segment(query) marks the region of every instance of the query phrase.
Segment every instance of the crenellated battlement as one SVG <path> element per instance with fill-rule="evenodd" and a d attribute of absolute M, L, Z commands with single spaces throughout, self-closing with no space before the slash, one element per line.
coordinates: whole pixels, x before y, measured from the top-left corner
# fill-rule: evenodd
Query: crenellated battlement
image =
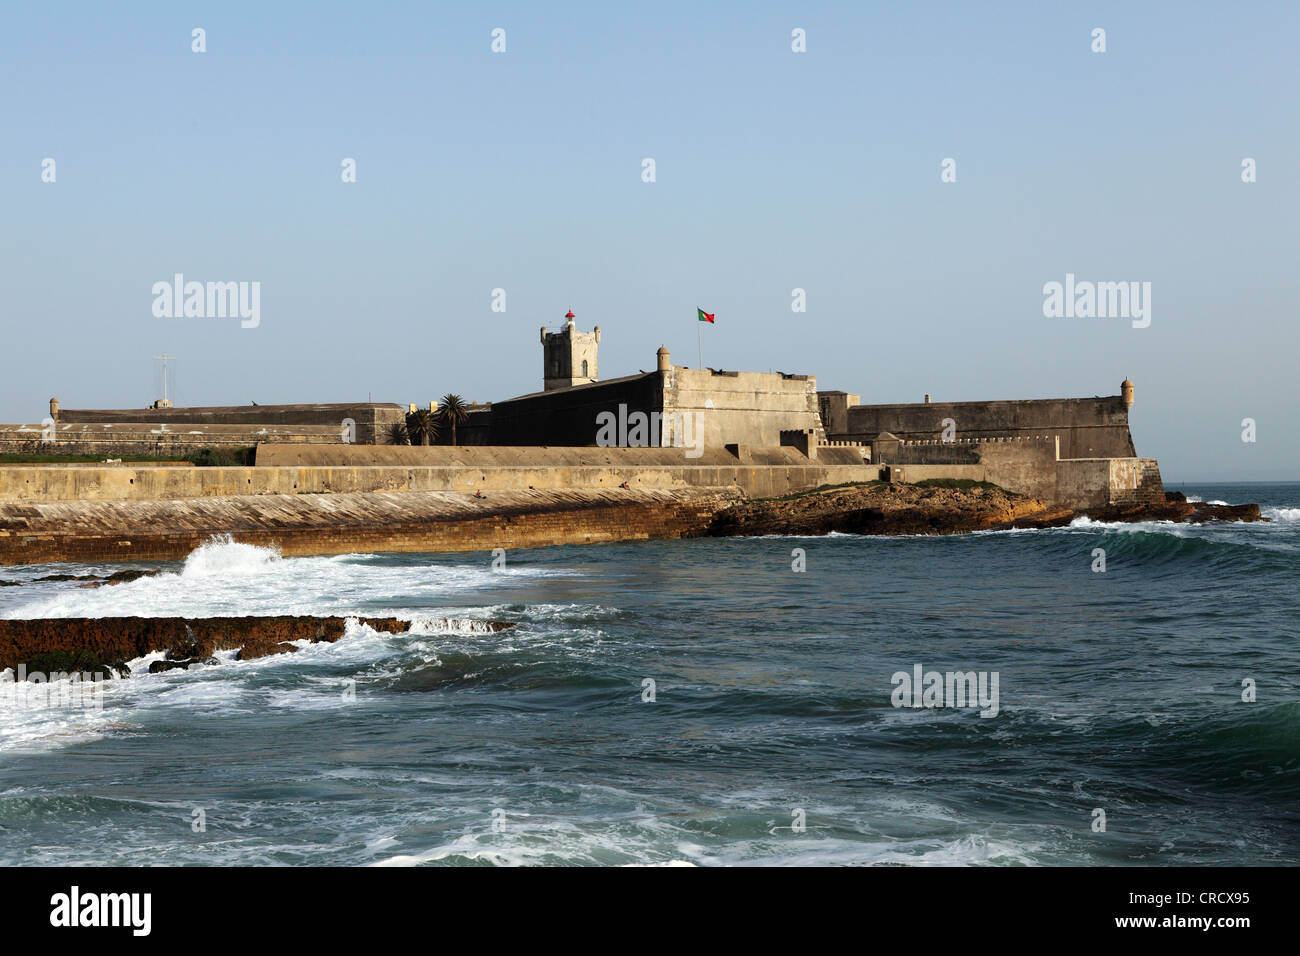
<path fill-rule="evenodd" d="M 921 440 L 902 440 L 898 442 L 900 447 L 926 447 L 933 446 L 1007 444 L 1038 442 L 1055 442 L 1055 436 L 1047 435 L 1036 435 L 1034 436 L 995 437 Z M 839 441 L 831 444 L 849 445 L 860 444 L 856 442 Z"/>

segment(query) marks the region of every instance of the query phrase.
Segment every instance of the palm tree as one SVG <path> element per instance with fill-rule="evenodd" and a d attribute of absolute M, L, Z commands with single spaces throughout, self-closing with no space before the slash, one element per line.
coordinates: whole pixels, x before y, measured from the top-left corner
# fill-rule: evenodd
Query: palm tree
<path fill-rule="evenodd" d="M 406 445 L 410 444 L 410 440 L 405 423 L 400 422 L 389 425 L 386 433 L 387 443 L 391 445 Z"/>
<path fill-rule="evenodd" d="M 466 423 L 468 419 L 468 408 L 461 396 L 450 392 L 441 399 L 438 414 L 442 422 L 450 425 L 451 433 L 451 445 L 457 445 L 457 425 Z"/>
<path fill-rule="evenodd" d="M 411 444 L 430 445 L 437 437 L 440 427 L 440 423 L 433 413 L 427 409 L 418 409 L 407 415 L 405 428 Z"/>

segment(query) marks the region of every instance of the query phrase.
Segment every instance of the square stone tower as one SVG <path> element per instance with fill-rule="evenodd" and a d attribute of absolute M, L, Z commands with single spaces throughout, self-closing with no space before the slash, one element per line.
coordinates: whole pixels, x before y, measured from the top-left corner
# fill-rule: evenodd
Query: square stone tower
<path fill-rule="evenodd" d="M 560 332 L 549 333 L 544 325 L 541 329 L 541 339 L 544 349 L 544 389 L 547 391 L 595 382 L 598 378 L 597 349 L 601 332 L 599 326 L 595 326 L 592 333 L 584 333 L 576 330 L 573 313 L 566 312 L 566 324 Z"/>

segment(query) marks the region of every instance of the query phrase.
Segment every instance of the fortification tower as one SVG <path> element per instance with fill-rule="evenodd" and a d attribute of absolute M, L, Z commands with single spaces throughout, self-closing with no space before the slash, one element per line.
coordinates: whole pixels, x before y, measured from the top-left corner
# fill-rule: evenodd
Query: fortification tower
<path fill-rule="evenodd" d="M 571 310 L 566 313 L 566 324 L 560 332 L 549 333 L 544 325 L 541 329 L 541 339 L 544 349 L 544 387 L 546 391 L 595 382 L 598 378 L 597 349 L 601 333 L 599 325 L 590 334 L 577 331 L 574 321 L 575 317 Z"/>
<path fill-rule="evenodd" d="M 1121 395 L 1127 409 L 1131 409 L 1134 402 L 1134 387 L 1132 382 L 1127 377 L 1121 385 Z"/>

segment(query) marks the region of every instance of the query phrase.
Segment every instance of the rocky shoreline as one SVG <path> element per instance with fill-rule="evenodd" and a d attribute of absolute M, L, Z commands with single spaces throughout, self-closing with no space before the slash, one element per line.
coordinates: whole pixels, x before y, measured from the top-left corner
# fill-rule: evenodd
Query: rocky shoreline
<path fill-rule="evenodd" d="M 299 650 L 297 641 L 334 643 L 344 636 L 347 618 L 302 616 L 246 616 L 204 618 L 144 617 L 0 619 L 0 670 L 13 669 L 18 676 L 20 665 L 25 674 L 99 673 L 105 677 L 130 675 L 129 661 L 164 650 L 164 658 L 149 665 L 150 674 L 215 662 L 217 651 L 236 650 L 236 660 L 250 660 Z M 356 618 L 361 623 L 377 631 L 400 634 L 410 629 L 413 622 L 392 618 Z M 504 621 L 475 621 L 471 626 L 493 632 L 514 626 Z"/>
<path fill-rule="evenodd" d="M 677 538 L 845 533 L 872 535 L 956 534 L 999 529 L 1060 527 L 1082 516 L 1100 521 L 1264 521 L 1256 504 L 1229 506 L 1187 501 L 1179 492 L 1145 504 L 1074 510 L 1010 492 L 986 483 L 943 481 L 909 484 L 874 481 L 825 487 L 774 498 L 748 498 L 734 487 L 666 490 L 613 488 L 497 493 L 480 499 L 465 493 L 342 494 L 299 496 L 274 495 L 178 501 L 102 502 L 11 507 L 10 524 L 0 504 L 0 565 L 182 560 L 214 537 L 274 548 L 286 556 L 391 552 L 461 552 Z M 3 588 L 41 581 L 77 581 L 82 588 L 114 585 L 159 571 L 130 569 L 114 573 L 52 574 L 26 582 L 0 578 Z"/>
<path fill-rule="evenodd" d="M 278 549 L 284 556 L 390 552 L 463 552 L 682 537 L 704 527 L 720 508 L 741 495 L 737 488 L 588 488 L 499 491 L 477 496 L 466 492 L 391 492 L 237 495 L 192 499 L 98 500 L 27 504 L 0 501 L 0 565 L 34 565 L 73 562 L 88 564 L 135 561 L 181 561 L 214 537 Z"/>
<path fill-rule="evenodd" d="M 1081 517 L 1108 522 L 1166 521 L 1197 523 L 1209 521 L 1263 521 L 1258 504 L 1227 506 L 1187 501 L 1181 493 L 1167 493 L 1165 502 L 1080 510 L 1056 507 L 1037 499 L 1020 496 L 990 485 L 962 487 L 868 483 L 816 490 L 780 498 L 742 500 L 718 512 L 702 535 L 709 536 L 813 535 L 840 533 L 872 535 L 947 535 L 991 530 L 1062 527 Z"/>

